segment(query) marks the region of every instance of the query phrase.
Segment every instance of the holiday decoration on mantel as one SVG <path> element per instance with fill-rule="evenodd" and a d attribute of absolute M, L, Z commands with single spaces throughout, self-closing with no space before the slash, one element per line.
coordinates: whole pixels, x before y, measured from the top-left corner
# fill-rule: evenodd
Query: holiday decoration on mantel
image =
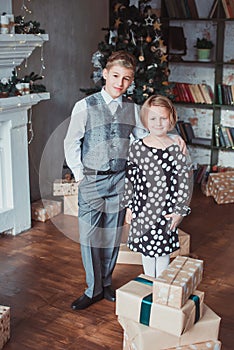
<path fill-rule="evenodd" d="M 40 28 L 40 23 L 36 21 L 32 21 L 32 20 L 25 22 L 24 17 L 20 16 L 16 16 L 15 19 L 15 33 L 18 34 L 45 34 L 45 30 Z"/>
<path fill-rule="evenodd" d="M 43 77 L 38 75 L 33 72 L 29 75 L 24 76 L 22 79 L 18 78 L 15 71 L 12 72 L 12 77 L 8 79 L 8 78 L 3 77 L 0 81 L 0 98 L 6 98 L 8 97 L 19 96 L 31 93 L 37 93 L 46 92 L 46 87 L 42 84 L 35 84 L 35 80 L 36 81 L 43 79 Z"/>
<path fill-rule="evenodd" d="M 113 51 L 124 50 L 131 53 L 136 57 L 137 65 L 134 82 L 126 92 L 126 96 L 138 104 L 142 104 L 148 97 L 155 93 L 173 97 L 172 89 L 170 87 L 168 81 L 169 70 L 167 60 L 167 48 L 164 43 L 161 24 L 158 11 L 152 8 L 147 0 L 112 0 L 110 6 L 110 28 L 103 28 L 107 33 L 104 40 L 98 44 L 98 49 L 93 55 L 92 60 L 94 71 L 92 74 L 92 78 L 95 84 L 94 88 L 80 90 L 88 94 L 101 90 L 104 83 L 102 76 L 102 70 L 105 66 L 107 59 Z"/>

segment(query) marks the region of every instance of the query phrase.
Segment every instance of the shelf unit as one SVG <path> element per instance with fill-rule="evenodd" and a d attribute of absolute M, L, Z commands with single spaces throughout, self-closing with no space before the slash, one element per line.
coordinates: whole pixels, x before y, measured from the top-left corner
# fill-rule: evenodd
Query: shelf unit
<path fill-rule="evenodd" d="M 174 26 L 183 27 L 184 34 L 186 39 L 187 52 L 182 61 L 176 62 L 168 61 L 170 72 L 169 81 L 196 84 L 205 83 L 211 86 L 214 93 L 214 100 L 211 105 L 201 104 L 184 103 L 176 102 L 179 119 L 190 122 L 193 125 L 195 136 L 200 137 L 211 138 L 212 142 L 210 147 L 198 145 L 189 145 L 190 152 L 193 163 L 227 166 L 234 167 L 234 153 L 232 148 L 216 147 L 215 138 L 214 124 L 221 124 L 230 127 L 234 127 L 234 106 L 217 104 L 216 88 L 217 84 L 234 84 L 234 48 L 232 44 L 234 32 L 234 19 L 226 19 L 222 10 L 222 0 L 219 0 L 218 7 L 217 18 L 208 18 L 209 12 L 214 0 L 208 0 L 205 4 L 201 0 L 197 0 L 196 3 L 198 10 L 199 18 L 168 18 L 165 4 L 165 0 L 161 0 L 162 20 L 164 31 L 167 38 L 169 26 Z M 196 50 L 194 47 L 197 37 L 201 37 L 207 31 L 215 45 L 212 51 L 211 61 L 207 62 L 199 62 L 196 57 Z M 167 56 L 170 57 L 170 51 Z"/>

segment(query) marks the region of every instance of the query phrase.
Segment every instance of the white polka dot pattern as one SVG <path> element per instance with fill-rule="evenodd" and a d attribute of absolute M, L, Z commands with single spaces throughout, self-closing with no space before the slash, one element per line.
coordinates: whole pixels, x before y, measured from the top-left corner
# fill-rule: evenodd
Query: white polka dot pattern
<path fill-rule="evenodd" d="M 189 192 L 188 175 L 187 177 L 188 168 L 186 164 L 186 157 L 181 153 L 178 145 L 174 144 L 164 149 L 157 149 L 146 146 L 141 139 L 133 142 L 130 150 L 125 187 L 124 202 L 133 212 L 133 219 L 129 235 L 128 245 L 131 250 L 142 253 L 146 255 L 157 257 L 171 253 L 179 248 L 178 229 L 170 230 L 170 220 L 165 219 L 164 215 L 174 212 L 184 215 L 183 210 L 188 209 L 187 205 L 190 197 Z"/>

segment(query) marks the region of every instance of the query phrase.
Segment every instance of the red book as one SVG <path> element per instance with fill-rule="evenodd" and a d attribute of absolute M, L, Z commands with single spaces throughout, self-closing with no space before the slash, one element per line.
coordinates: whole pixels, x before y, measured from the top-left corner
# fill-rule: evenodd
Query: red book
<path fill-rule="evenodd" d="M 188 83 L 184 83 L 185 87 L 186 90 L 188 95 L 189 95 L 189 102 L 191 103 L 195 103 L 195 101 L 189 87 L 189 84 Z"/>
<path fill-rule="evenodd" d="M 222 0 L 222 2 L 224 10 L 226 17 L 227 18 L 232 18 L 232 9 L 230 3 L 230 1 L 226 0 Z"/>
<path fill-rule="evenodd" d="M 188 0 L 187 3 L 188 1 L 188 5 L 191 15 L 191 16 L 193 19 L 197 19 L 199 18 L 196 4 L 195 0 Z"/>

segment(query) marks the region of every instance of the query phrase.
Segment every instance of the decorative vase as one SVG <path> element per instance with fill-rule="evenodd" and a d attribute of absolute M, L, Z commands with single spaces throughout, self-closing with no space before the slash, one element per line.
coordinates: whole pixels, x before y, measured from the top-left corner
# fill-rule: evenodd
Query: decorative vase
<path fill-rule="evenodd" d="M 197 49 L 197 53 L 198 61 L 202 61 L 206 62 L 210 61 L 210 55 L 211 49 Z"/>

